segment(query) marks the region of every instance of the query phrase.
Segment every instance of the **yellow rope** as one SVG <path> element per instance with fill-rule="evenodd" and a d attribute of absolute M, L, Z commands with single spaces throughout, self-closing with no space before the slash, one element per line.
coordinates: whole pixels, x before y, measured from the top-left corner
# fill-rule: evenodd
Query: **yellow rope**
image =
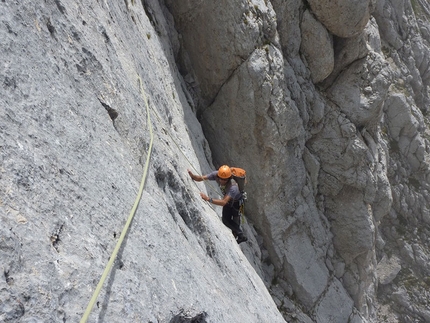
<path fill-rule="evenodd" d="M 150 115 L 150 111 L 145 93 L 143 89 L 142 82 L 141 78 L 138 75 L 138 79 L 141 93 L 145 102 L 147 114 L 147 121 L 149 126 L 150 136 L 150 143 L 149 147 L 146 161 L 142 178 L 138 194 L 136 198 L 132 209 L 130 213 L 127 221 L 123 229 L 119 239 L 107 265 L 97 286 L 82 318 L 80 323 L 85 323 L 87 320 L 95 303 L 103 285 L 106 278 L 116 258 L 118 252 L 121 246 L 137 208 L 142 195 L 146 179 L 152 150 L 153 140 L 153 133 Z"/>

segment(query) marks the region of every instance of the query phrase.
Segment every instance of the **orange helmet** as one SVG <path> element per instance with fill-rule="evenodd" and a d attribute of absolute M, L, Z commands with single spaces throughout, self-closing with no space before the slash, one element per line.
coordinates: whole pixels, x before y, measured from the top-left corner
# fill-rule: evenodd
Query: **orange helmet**
<path fill-rule="evenodd" d="M 229 179 L 232 175 L 232 173 L 230 167 L 226 165 L 224 165 L 220 167 L 218 171 L 218 177 L 224 179 Z"/>

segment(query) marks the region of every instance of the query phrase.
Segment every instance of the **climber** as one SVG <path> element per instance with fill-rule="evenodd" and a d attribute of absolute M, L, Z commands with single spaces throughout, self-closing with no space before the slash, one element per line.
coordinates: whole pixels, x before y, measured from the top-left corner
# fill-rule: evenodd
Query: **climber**
<path fill-rule="evenodd" d="M 231 229 L 234 236 L 239 244 L 248 240 L 241 229 L 239 209 L 242 198 L 242 194 L 239 190 L 237 183 L 232 178 L 232 173 L 230 167 L 226 165 L 222 165 L 218 171 L 214 171 L 209 174 L 201 176 L 193 174 L 190 170 L 187 170 L 190 176 L 194 181 L 215 180 L 218 184 L 224 196 L 222 199 L 214 199 L 209 197 L 203 193 L 199 193 L 202 199 L 208 202 L 219 206 L 223 206 L 222 213 L 222 221 L 224 225 Z"/>

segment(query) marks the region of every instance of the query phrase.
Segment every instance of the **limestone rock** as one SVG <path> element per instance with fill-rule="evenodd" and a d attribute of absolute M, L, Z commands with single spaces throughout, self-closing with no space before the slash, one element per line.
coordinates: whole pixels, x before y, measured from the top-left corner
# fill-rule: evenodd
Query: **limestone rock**
<path fill-rule="evenodd" d="M 89 318 L 91 322 L 141 321 L 146 322 L 302 322 L 377 323 L 386 318 L 395 322 L 429 321 L 430 154 L 428 108 L 430 101 L 430 7 L 426 1 L 309 1 L 308 5 L 300 0 L 178 1 L 136 0 L 87 2 L 66 0 L 26 1 L 0 1 L 0 29 L 2 66 L 0 73 L 0 262 L 4 274 L 0 284 L 0 320 L 12 322 L 79 321 L 117 242 L 140 187 L 147 156 L 150 162 L 140 203 L 126 237 Z M 238 246 L 229 230 L 220 222 L 221 208 L 201 200 L 199 191 L 216 198 L 222 194 L 211 182 L 192 183 L 186 169 L 203 175 L 224 163 L 247 169 L 247 201 L 243 226 L 249 241 Z M 394 265 L 379 260 L 390 254 Z"/>
<path fill-rule="evenodd" d="M 205 149 L 207 145 L 200 126 L 188 103 L 180 74 L 174 64 L 174 52 L 167 37 L 167 23 L 157 2 L 108 1 L 91 3 L 61 0 L 47 4 L 28 1 L 18 3 L 0 2 L 0 35 L 2 39 L 1 55 L 6 65 L 0 72 L 1 88 L 0 105 L 1 117 L 0 240 L 0 261 L 4 275 L 0 287 L 0 320 L 7 322 L 76 322 L 80 320 L 117 242 L 136 197 L 149 151 L 150 133 L 146 108 L 148 104 L 155 139 L 144 192 L 131 226 L 89 318 L 91 322 L 149 321 L 168 322 L 191 318 L 204 322 L 263 321 L 284 322 L 264 284 L 218 217 L 198 196 L 199 191 L 207 191 L 204 186 L 195 186 L 185 170 L 193 165 L 201 172 L 211 170 L 213 166 L 206 161 Z M 226 299 L 230 310 L 225 312 Z"/>
<path fill-rule="evenodd" d="M 342 285 L 339 281 L 335 279 L 331 282 L 324 295 L 319 303 L 316 307 L 315 315 L 317 318 L 317 322 L 348 322 L 350 316 L 353 308 L 353 301 L 349 297 Z M 333 311 L 329 310 L 331 308 L 337 308 L 337 311 Z"/>
<path fill-rule="evenodd" d="M 370 17 L 372 2 L 371 0 L 362 1 L 352 0 L 338 0 L 334 1 L 326 0 L 321 1 L 315 0 L 311 0 L 309 3 L 312 10 L 320 21 L 324 24 L 329 31 L 335 35 L 344 38 L 351 37 L 361 32 L 361 31 L 367 23 Z"/>
<path fill-rule="evenodd" d="M 303 10 L 303 4 L 301 1 L 291 0 L 273 0 L 271 2 L 276 13 L 277 28 L 283 53 L 288 57 L 296 57 L 299 53 L 301 42 L 300 14 Z"/>
<path fill-rule="evenodd" d="M 301 51 L 304 55 L 308 63 L 310 69 L 313 82 L 318 83 L 322 81 L 333 71 L 334 63 L 334 56 L 332 39 L 327 31 L 321 23 L 316 20 L 307 9 L 303 14 L 301 25 L 302 36 Z"/>
<path fill-rule="evenodd" d="M 288 280 L 292 285 L 297 295 L 303 304 L 311 309 L 327 287 L 329 275 L 327 269 L 310 246 L 311 246 L 311 242 L 309 238 L 306 234 L 299 232 L 295 234 L 291 234 L 287 239 L 286 246 L 287 250 L 295 250 L 296 252 L 288 254 L 285 260 L 285 264 Z"/>
<path fill-rule="evenodd" d="M 385 254 L 384 256 L 378 264 L 377 268 L 377 272 L 379 280 L 380 283 L 384 285 L 388 284 L 394 280 L 402 268 L 401 265 L 399 257 L 393 256 L 389 259 Z"/>
<path fill-rule="evenodd" d="M 355 196 L 360 193 L 350 187 L 345 187 L 343 191 L 333 200 L 329 200 L 327 205 L 330 218 L 334 220 L 332 228 L 334 235 L 334 243 L 338 251 L 347 264 L 360 255 L 365 253 L 373 248 L 374 242 L 375 227 L 372 219 L 372 215 L 368 207 L 365 203 L 359 203 L 360 199 Z"/>
<path fill-rule="evenodd" d="M 366 60 L 358 60 L 352 63 L 344 72 L 339 75 L 334 83 L 328 90 L 328 94 L 331 100 L 333 100 L 353 123 L 357 126 L 363 126 L 373 130 L 375 126 L 375 120 L 379 120 L 382 113 L 383 103 L 388 92 L 391 79 L 390 69 L 385 61 L 379 54 L 374 53 L 367 56 Z"/>
<path fill-rule="evenodd" d="M 188 57 L 181 58 L 181 65 L 190 71 L 198 83 L 198 88 L 205 103 L 212 102 L 219 88 L 230 76 L 238 66 L 250 56 L 256 46 L 260 47 L 271 42 L 277 43 L 276 22 L 271 4 L 263 1 L 242 1 L 239 5 L 230 1 L 216 2 L 188 1 L 184 3 L 169 0 L 165 3 L 175 19 L 175 26 L 181 37 L 182 47 L 196 49 L 180 53 Z"/>

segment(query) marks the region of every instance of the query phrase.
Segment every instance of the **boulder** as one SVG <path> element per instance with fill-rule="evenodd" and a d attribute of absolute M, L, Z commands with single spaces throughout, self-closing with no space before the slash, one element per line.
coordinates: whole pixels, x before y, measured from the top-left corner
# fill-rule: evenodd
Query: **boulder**
<path fill-rule="evenodd" d="M 334 35 L 344 38 L 348 38 L 356 35 L 362 31 L 366 25 L 369 19 L 373 4 L 372 0 L 359 1 L 359 0 L 310 0 L 309 3 L 312 10 L 320 22 Z"/>
<path fill-rule="evenodd" d="M 300 49 L 305 57 L 311 72 L 311 76 L 314 83 L 318 83 L 322 81 L 333 71 L 334 65 L 334 60 L 333 43 L 330 35 L 322 24 L 314 18 L 310 12 L 307 9 L 303 14 L 301 24 L 302 40 Z"/>

